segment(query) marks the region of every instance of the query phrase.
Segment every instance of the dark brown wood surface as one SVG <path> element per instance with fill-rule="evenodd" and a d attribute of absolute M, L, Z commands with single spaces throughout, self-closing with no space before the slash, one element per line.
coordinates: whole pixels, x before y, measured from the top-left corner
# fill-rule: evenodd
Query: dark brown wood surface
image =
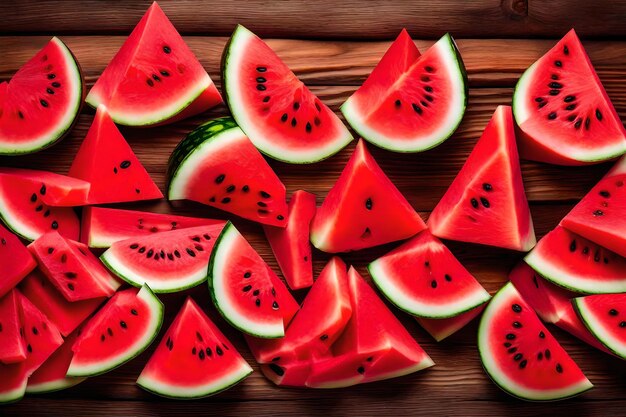
<path fill-rule="evenodd" d="M 367 1 L 363 2 L 232 0 L 217 2 L 181 0 L 159 3 L 186 36 L 186 40 L 218 85 L 220 55 L 227 36 L 238 21 L 271 38 L 269 44 L 319 96 L 335 110 L 364 80 L 401 27 L 408 27 L 421 51 L 447 30 L 456 37 L 470 80 L 470 105 L 461 126 L 452 138 L 434 150 L 419 154 L 396 154 L 370 147 L 379 164 L 425 219 L 464 162 L 496 106 L 509 103 L 517 79 L 524 69 L 552 45 L 555 39 L 530 39 L 538 37 L 559 37 L 573 25 L 587 39 L 584 44 L 619 113 L 626 117 L 626 1 L 573 2 L 564 0 L 390 1 Z M 162 296 L 166 306 L 165 329 L 188 294 L 196 297 L 257 371 L 236 388 L 210 398 L 191 402 L 168 401 L 142 391 L 133 384 L 152 349 L 120 369 L 60 393 L 28 397 L 14 405 L 0 407 L 0 415 L 46 416 L 95 415 L 101 416 L 202 415 L 429 415 L 533 416 L 560 413 L 568 415 L 622 415 L 625 408 L 626 365 L 551 327 L 596 387 L 581 397 L 556 404 L 527 404 L 511 398 L 492 384 L 481 368 L 476 345 L 476 321 L 442 343 L 435 343 L 409 316 L 393 310 L 438 364 L 431 369 L 399 379 L 332 391 L 286 389 L 273 386 L 260 374 L 240 335 L 216 315 L 204 286 L 183 293 Z M 88 85 L 92 85 L 148 5 L 150 1 L 0 1 L 0 81 L 5 81 L 54 34 L 61 34 L 82 65 Z M 538 237 L 548 232 L 606 171 L 610 164 L 574 169 L 522 161 L 524 180 Z M 162 191 L 165 186 L 165 168 L 170 152 L 186 133 L 208 118 L 228 113 L 223 105 L 205 114 L 168 126 L 146 129 L 122 128 L 123 133 Z M 270 161 L 290 192 L 303 188 L 317 194 L 319 204 L 335 181 L 353 150 L 353 143 L 337 155 L 316 165 L 296 166 Z M 510 268 L 522 257 L 519 253 L 451 242 L 449 247 L 492 294 L 502 285 Z M 32 167 L 66 173 L 93 118 L 94 110 L 85 107 L 73 132 L 61 143 L 41 153 L 17 158 L 0 158 L 0 165 Z M 177 204 L 176 209 L 164 202 L 126 205 L 122 207 L 222 218 L 229 216 L 212 208 L 191 204 Z M 236 223 L 276 272 L 278 268 L 258 225 L 237 219 Z M 392 244 L 343 256 L 365 274 L 365 264 L 396 246 Z M 315 251 L 315 270 L 319 273 L 329 255 Z"/>

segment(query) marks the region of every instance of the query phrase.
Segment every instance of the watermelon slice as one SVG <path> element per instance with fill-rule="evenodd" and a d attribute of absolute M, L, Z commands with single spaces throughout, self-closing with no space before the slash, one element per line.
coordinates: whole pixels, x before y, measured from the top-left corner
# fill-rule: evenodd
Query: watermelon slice
<path fill-rule="evenodd" d="M 310 373 L 312 361 L 310 360 L 296 361 L 283 361 L 279 364 L 274 363 L 264 364 L 260 364 L 260 370 L 266 378 L 278 386 L 297 387 L 304 387 Z"/>
<path fill-rule="evenodd" d="M 0 374 L 2 377 L 0 380 L 0 404 L 5 404 L 15 402 L 21 400 L 24 396 L 27 384 L 27 376 L 24 371 L 25 365 L 23 361 L 19 363 L 11 364 L 8 365 L 0 363 Z"/>
<path fill-rule="evenodd" d="M 6 294 L 13 288 L 29 273 L 36 267 L 36 262 L 31 254 L 17 236 L 10 232 L 0 224 L 0 298 Z"/>
<path fill-rule="evenodd" d="M 6 181 L 6 185 L 11 185 L 7 192 L 20 194 L 22 187 L 26 187 L 31 190 L 35 196 L 34 198 L 31 193 L 32 202 L 38 202 L 52 207 L 67 206 L 79 206 L 87 204 L 87 199 L 90 187 L 89 183 L 85 181 L 47 171 L 16 168 L 2 167 L 0 170 L 0 175 L 5 176 L 12 177 L 10 181 Z"/>
<path fill-rule="evenodd" d="M 188 399 L 205 397 L 225 390 L 240 382 L 252 373 L 252 369 L 234 347 L 191 298 L 187 298 L 185 303 L 137 380 L 139 386 L 153 393 L 166 397 Z"/>
<path fill-rule="evenodd" d="M 105 106 L 101 104 L 98 108 L 92 124 L 76 155 L 69 172 L 70 176 L 91 182 L 88 199 L 88 204 L 101 204 L 156 199 L 163 198 L 162 194 L 111 119 Z"/>
<path fill-rule="evenodd" d="M 425 330 L 438 342 L 440 342 L 466 326 L 484 310 L 486 304 L 484 304 L 451 318 L 437 319 L 424 318 L 416 317 L 416 320 L 421 327 Z"/>
<path fill-rule="evenodd" d="M 222 61 L 223 83 L 226 100 L 233 116 L 241 128 L 260 151 L 275 159 L 291 163 L 313 163 L 329 157 L 347 145 L 353 138 L 336 114 L 330 109 L 304 85 L 267 44 L 242 25 L 238 25 L 224 50 Z"/>
<path fill-rule="evenodd" d="M 66 374 L 74 354 L 72 350 L 73 344 L 78 336 L 79 330 L 71 334 L 58 349 L 30 376 L 27 383 L 26 392 L 36 394 L 53 392 L 58 391 L 72 387 L 87 379 L 83 377 L 67 377 Z"/>
<path fill-rule="evenodd" d="M 429 217 L 428 224 L 433 235 L 441 238 L 501 247 L 526 252 L 536 244 L 532 220 L 524 189 L 516 145 L 510 106 L 498 106 L 491 120 L 459 173 Z"/>
<path fill-rule="evenodd" d="M 11 291 L 0 299 L 0 362 L 7 364 L 24 361 L 27 357 L 27 350 L 25 341 L 23 337 L 23 317 L 20 298 L 18 291 Z"/>
<path fill-rule="evenodd" d="M 622 123 L 573 28 L 551 49 L 527 69 L 517 83 L 513 99 L 514 114 L 521 134 L 519 135 L 520 153 L 523 158 L 562 165 L 577 165 L 595 163 L 614 158 L 626 152 L 626 134 Z"/>
<path fill-rule="evenodd" d="M 259 339 L 251 337 L 246 338 L 255 359 L 262 364 L 272 363 L 279 367 L 284 363 L 290 363 L 297 360 L 304 360 L 323 355 L 330 351 L 332 344 L 339 338 L 352 314 L 352 310 L 348 286 L 346 264 L 340 259 L 334 256 L 322 271 L 304 300 L 301 308 L 288 327 L 283 338 L 275 339 Z"/>
<path fill-rule="evenodd" d="M 626 294 L 601 294 L 575 298 L 571 301 L 575 309 L 587 329 L 605 346 L 613 353 L 622 359 L 626 359 Z"/>
<path fill-rule="evenodd" d="M 117 124 L 136 126 L 143 126 L 169 122 L 200 113 L 222 102 L 218 91 L 205 70 L 158 5 L 154 2 L 108 65 L 86 98 L 86 102 L 95 108 L 102 104 L 106 106 L 111 117 Z"/>
<path fill-rule="evenodd" d="M 228 221 L 220 235 L 210 258 L 208 272 L 208 283 L 212 298 L 218 310 L 229 323 L 244 333 L 263 338 L 276 338 L 284 336 L 284 330 L 300 307 L 283 283 L 233 225 Z"/>
<path fill-rule="evenodd" d="M 97 248 L 108 248 L 115 242 L 135 237 L 147 236 L 160 232 L 221 223 L 222 221 L 218 220 L 139 211 L 96 207 L 87 207 L 83 209 L 81 227 L 81 241 L 90 247 Z"/>
<path fill-rule="evenodd" d="M 54 37 L 11 78 L 10 82 L 0 82 L 0 154 L 9 155 L 32 153 L 53 145 L 69 132 L 77 119 L 83 99 L 83 81 L 79 66 L 68 47 L 59 39 Z"/>
<path fill-rule="evenodd" d="M 443 243 L 436 238 L 428 231 L 424 231 L 394 250 L 370 263 L 368 268 L 374 282 L 382 293 L 397 307 L 415 316 L 440 319 L 453 317 L 475 308 L 487 302 L 491 298 L 489 294 L 472 275 L 468 272 Z"/>
<path fill-rule="evenodd" d="M 242 131 L 234 122 L 232 118 L 218 118 L 205 123 L 189 134 L 176 148 L 170 157 L 168 165 L 168 199 L 173 200 L 187 199 L 209 205 L 232 213 L 247 219 L 274 226 L 285 227 L 287 223 L 287 207 L 284 186 L 265 160 Z"/>
<path fill-rule="evenodd" d="M 626 291 L 626 259 L 571 232 L 559 226 L 540 240 L 539 244 L 525 257 L 525 261 L 536 271 L 549 281 L 575 292 L 588 293 L 601 293 L 622 292 Z"/>
<path fill-rule="evenodd" d="M 311 228 L 311 241 L 315 247 L 326 252 L 336 253 L 357 250 L 408 238 L 427 228 L 422 219 L 384 173 L 368 151 L 365 143 L 361 140 L 339 178 L 316 213 Z"/>
<path fill-rule="evenodd" d="M 626 258 L 626 218 L 623 214 L 626 210 L 626 169 L 626 157 L 623 157 L 589 192 L 566 216 L 561 223 L 565 228 L 608 249 Z"/>
<path fill-rule="evenodd" d="M 169 231 L 115 242 L 107 251 L 102 254 L 101 259 L 113 273 L 132 285 L 137 286 L 147 284 L 156 292 L 174 292 L 193 287 L 205 281 L 207 276 L 207 265 L 216 240 L 224 226 L 224 222 L 216 224 Z"/>
<path fill-rule="evenodd" d="M 447 33 L 420 57 L 418 51 L 407 32 L 403 30 L 366 81 L 341 107 L 342 112 L 351 126 L 365 139 L 380 147 L 399 152 L 417 152 L 433 148 L 451 136 L 461 122 L 467 105 L 468 93 L 466 70 L 453 38 Z"/>
<path fill-rule="evenodd" d="M 58 232 L 51 232 L 44 235 L 29 246 L 29 248 L 38 261 L 40 268 L 50 281 L 67 300 L 71 302 L 102 297 L 110 297 L 119 288 L 120 284 L 103 266 L 84 244 L 63 238 Z"/>
<path fill-rule="evenodd" d="M 288 223 L 285 229 L 269 226 L 264 226 L 265 234 L 270 244 L 275 257 L 289 287 L 294 290 L 310 287 L 313 283 L 312 258 L 312 253 L 309 239 L 310 225 L 316 211 L 316 199 L 315 195 L 299 189 L 293 194 L 288 207 Z"/>
<path fill-rule="evenodd" d="M 396 377 L 419 371 L 435 364 L 353 267 L 349 269 L 348 280 L 352 309 L 352 316 L 342 335 L 333 346 L 334 357 L 326 360 L 314 362 L 311 369 L 311 374 L 306 382 L 307 386 L 317 388 L 335 388 Z"/>
<path fill-rule="evenodd" d="M 102 297 L 72 302 L 68 301 L 55 287 L 46 276 L 37 269 L 28 275 L 23 281 L 20 286 L 21 292 L 44 314 L 55 324 L 60 332 L 64 336 L 68 336 L 107 299 Z"/>
<path fill-rule="evenodd" d="M 569 355 L 549 332 L 512 284 L 508 283 L 495 295 L 483 314 L 478 333 L 478 346 L 483 367 L 491 379 L 504 391 L 518 398 L 531 401 L 548 401 L 569 398 L 591 389 L 592 385 Z"/>
<path fill-rule="evenodd" d="M 66 375 L 76 377 L 93 376 L 107 372 L 131 360 L 145 350 L 152 342 L 161 328 L 164 310 L 163 305 L 147 285 L 140 288 L 132 288 L 116 293 L 82 328 L 81 333 L 72 347 L 74 354 Z"/>

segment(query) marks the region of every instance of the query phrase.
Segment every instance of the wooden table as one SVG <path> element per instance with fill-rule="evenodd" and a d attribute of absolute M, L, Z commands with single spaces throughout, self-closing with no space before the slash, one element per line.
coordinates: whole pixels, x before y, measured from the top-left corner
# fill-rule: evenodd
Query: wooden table
<path fill-rule="evenodd" d="M 515 83 L 520 74 L 572 26 L 576 28 L 618 112 L 626 116 L 626 2 L 613 0 L 579 1 L 555 0 L 411 0 L 365 1 L 307 0 L 232 0 L 210 1 L 161 1 L 161 5 L 219 86 L 219 65 L 221 51 L 235 24 L 241 22 L 264 37 L 292 69 L 334 110 L 359 86 L 402 27 L 407 27 L 422 51 L 448 30 L 455 36 L 469 74 L 470 102 L 464 121 L 453 137 L 434 150 L 420 154 L 402 155 L 371 148 L 376 160 L 425 219 L 456 174 L 498 104 L 509 104 Z M 532 404 L 514 400 L 494 386 L 483 372 L 476 349 L 476 321 L 442 343 L 436 344 L 410 317 L 393 310 L 438 364 L 429 370 L 398 379 L 332 391 L 301 390 L 276 388 L 257 371 L 239 386 L 214 397 L 194 402 L 168 401 L 142 391 L 133 384 L 152 349 L 120 369 L 60 393 L 28 397 L 16 404 L 0 408 L 0 415 L 42 416 L 99 415 L 103 416 L 208 414 L 215 415 L 449 415 L 504 415 L 531 416 L 559 413 L 566 415 L 617 415 L 625 413 L 626 367 L 623 362 L 599 352 L 559 330 L 551 328 L 596 387 L 581 397 L 556 404 Z M 0 1 L 0 81 L 6 80 L 53 35 L 60 35 L 78 57 L 90 87 L 151 2 L 146 1 L 80 0 L 30 1 Z M 548 232 L 584 193 L 607 171 L 609 164 L 582 168 L 564 168 L 523 161 L 523 175 L 538 237 Z M 207 114 L 165 127 L 146 129 L 122 129 L 125 136 L 158 185 L 164 190 L 166 161 L 174 146 L 195 126 L 208 118 L 228 113 L 223 105 Z M 354 143 L 328 161 L 308 166 L 295 166 L 269 161 L 291 192 L 303 188 L 316 193 L 320 204 L 351 154 Z M 451 242 L 450 248 L 492 294 L 500 288 L 510 267 L 522 256 L 517 253 Z M 66 173 L 94 115 L 93 109 L 85 108 L 72 134 L 52 149 L 30 156 L 0 159 L 0 165 L 41 168 Z M 201 303 L 250 362 L 254 363 L 240 335 L 217 316 L 203 285 L 186 293 L 163 296 L 166 307 L 165 329 L 189 293 Z M 276 272 L 277 266 L 258 225 L 240 220 L 235 221 Z M 344 256 L 364 273 L 367 262 L 393 248 L 393 244 Z M 184 214 L 226 218 L 225 212 L 189 203 L 177 212 Z M 131 208 L 171 211 L 166 202 L 125 205 Z M 320 271 L 328 255 L 314 253 L 316 273 Z"/>

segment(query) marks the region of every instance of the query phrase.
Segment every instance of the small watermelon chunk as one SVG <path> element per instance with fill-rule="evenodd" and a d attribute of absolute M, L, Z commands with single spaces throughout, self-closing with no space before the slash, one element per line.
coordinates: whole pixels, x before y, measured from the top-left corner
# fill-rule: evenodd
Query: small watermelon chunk
<path fill-rule="evenodd" d="M 103 266 L 84 244 L 66 239 L 56 232 L 49 232 L 31 244 L 29 248 L 37 260 L 42 271 L 66 299 L 71 302 L 103 297 L 110 297 L 119 288 L 120 284 Z"/>
<path fill-rule="evenodd" d="M 45 275 L 38 270 L 33 270 L 23 281 L 20 286 L 21 292 L 43 313 L 55 324 L 63 336 L 68 336 L 103 303 L 105 302 L 106 298 L 102 297 L 70 302 L 56 288 Z"/>
<path fill-rule="evenodd" d="M 440 342 L 463 328 L 471 322 L 475 318 L 480 315 L 487 304 L 483 304 L 473 309 L 460 314 L 454 317 L 441 319 L 433 319 L 416 317 L 416 320 L 421 327 L 426 331 L 438 342 Z"/>
<path fill-rule="evenodd" d="M 24 361 L 27 357 L 27 350 L 25 341 L 22 335 L 24 327 L 23 324 L 23 316 L 20 297 L 19 293 L 14 290 L 0 298 L 0 362 L 7 364 Z"/>
<path fill-rule="evenodd" d="M 81 228 L 81 242 L 93 248 L 108 248 L 115 242 L 135 237 L 146 236 L 160 232 L 221 223 L 224 221 L 218 220 L 149 212 L 97 207 L 87 207 L 83 209 Z"/>
<path fill-rule="evenodd" d="M 168 200 L 186 199 L 209 205 L 259 223 L 286 228 L 288 212 L 285 187 L 269 165 L 232 118 L 225 117 L 212 120 L 200 126 L 181 141 L 171 155 L 168 164 Z"/>
<path fill-rule="evenodd" d="M 23 187 L 33 190 L 34 198 L 31 194 L 32 203 L 38 202 L 53 207 L 66 207 L 81 206 L 87 204 L 87 199 L 90 187 L 90 184 L 86 181 L 47 171 L 4 167 L 0 169 L 0 175 L 12 177 L 11 181 L 5 183 L 12 186 L 7 191 L 8 193 L 15 192 L 19 193 Z"/>
<path fill-rule="evenodd" d="M 316 199 L 315 195 L 299 189 L 293 194 L 288 207 L 288 223 L 286 229 L 264 225 L 265 234 L 270 244 L 275 257 L 289 287 L 293 290 L 310 287 L 313 283 L 312 258 L 312 253 L 310 241 L 310 225 L 316 211 Z"/>
<path fill-rule="evenodd" d="M 251 368 L 228 340 L 191 298 L 187 298 L 185 303 L 137 380 L 137 384 L 148 391 L 166 397 L 188 399 L 205 397 L 225 390 L 237 384 L 253 372 Z"/>
<path fill-rule="evenodd" d="M 118 129 L 111 119 L 105 106 L 101 105 L 97 110 L 92 124 L 75 157 L 68 174 L 72 177 L 81 179 L 91 183 L 88 199 L 88 204 L 100 204 L 137 201 L 142 200 L 161 199 L 163 195 L 151 178 Z"/>
<path fill-rule="evenodd" d="M 163 232 L 116 242 L 106 251 L 101 256 L 101 260 L 112 272 L 125 281 L 137 287 L 146 284 L 157 293 L 168 292 L 175 292 L 193 287 L 205 281 L 207 276 L 207 266 L 217 238 L 222 230 L 225 223 L 221 222 L 216 224 Z"/>
<path fill-rule="evenodd" d="M 621 293 L 619 294 L 601 294 L 575 298 L 571 301 L 577 313 L 588 330 L 605 346 L 612 352 L 622 359 L 626 359 L 626 294 Z"/>
<path fill-rule="evenodd" d="M 238 25 L 223 52 L 222 66 L 223 86 L 227 103 L 236 122 L 260 151 L 275 159 L 290 163 L 314 163 L 329 157 L 336 153 L 353 140 L 352 136 L 336 114 L 329 108 L 305 86 L 266 43 L 242 25 Z"/>
<path fill-rule="evenodd" d="M 263 364 L 260 365 L 260 370 L 266 378 L 278 386 L 297 387 L 305 387 L 305 384 L 310 374 L 312 360 L 308 359 L 309 360 L 297 361 L 283 361 L 279 364 L 275 363 Z"/>
<path fill-rule="evenodd" d="M 102 104 L 106 106 L 111 117 L 118 125 L 143 126 L 167 123 L 202 112 L 222 102 L 220 95 L 206 71 L 159 6 L 154 2 L 108 65 L 86 97 L 86 102 L 95 108 Z"/>
<path fill-rule="evenodd" d="M 441 238 L 501 247 L 525 252 L 532 248 L 536 242 L 532 220 L 524 189 L 518 156 L 510 106 L 498 106 L 492 118 L 459 173 L 429 217 L 428 224 L 433 235 Z"/>
<path fill-rule="evenodd" d="M 27 384 L 27 376 L 24 370 L 25 366 L 25 362 L 18 362 L 20 363 L 8 364 L 0 363 L 0 375 L 3 375 L 0 379 L 0 404 L 5 404 L 15 402 L 21 400 L 24 396 Z"/>
<path fill-rule="evenodd" d="M 592 388 L 592 385 L 572 359 L 545 327 L 534 312 L 510 282 L 495 295 L 483 314 L 478 333 L 478 347 L 483 367 L 491 379 L 504 391 L 518 398 L 531 401 L 549 401 L 567 398 L 578 395 Z"/>
<path fill-rule="evenodd" d="M 261 338 L 278 338 L 284 336 L 286 327 L 300 307 L 283 283 L 235 227 L 231 222 L 227 222 L 218 238 L 210 258 L 208 272 L 208 283 L 213 301 L 218 310 L 229 323 L 244 333 Z"/>
<path fill-rule="evenodd" d="M 559 226 L 540 240 L 539 244 L 525 257 L 525 261 L 536 271 L 553 283 L 573 291 L 583 293 L 601 293 L 622 292 L 626 291 L 626 259 L 571 232 Z"/>
<path fill-rule="evenodd" d="M 161 328 L 164 310 L 163 305 L 147 285 L 140 288 L 132 288 L 116 293 L 82 328 L 81 333 L 72 347 L 74 354 L 67 373 L 68 376 L 81 377 L 98 375 L 109 371 L 131 360 L 145 350 L 152 342 Z"/>
<path fill-rule="evenodd" d="M 523 158 L 562 165 L 578 165 L 596 163 L 614 158 L 626 152 L 626 133 L 619 117 L 591 63 L 589 58 L 573 28 L 551 49 L 527 69 L 517 83 L 513 99 L 514 116 L 520 131 L 519 139 L 520 153 Z"/>
<path fill-rule="evenodd" d="M 466 71 L 459 52 L 452 37 L 447 33 L 421 57 L 407 32 L 403 30 L 379 63 L 383 70 L 374 72 L 366 81 L 341 107 L 342 112 L 352 127 L 366 140 L 380 147 L 399 152 L 418 152 L 433 148 L 451 136 L 461 122 L 467 105 L 468 93 Z"/>
<path fill-rule="evenodd" d="M 415 316 L 430 318 L 450 318 L 461 314 L 487 302 L 491 296 L 453 255 L 445 245 L 426 230 L 394 250 L 369 264 L 368 268 L 374 282 L 382 293 L 399 308 Z"/>
<path fill-rule="evenodd" d="M 418 214 L 380 168 L 367 149 L 365 143 L 361 139 L 339 178 L 317 211 L 311 226 L 311 241 L 315 247 L 323 251 L 332 253 L 358 250 L 408 238 L 425 229 L 426 225 Z"/>
<path fill-rule="evenodd" d="M 32 255 L 20 240 L 19 238 L 0 225 L 0 297 L 5 295 L 36 267 L 36 262 Z"/>
<path fill-rule="evenodd" d="M 0 154 L 11 155 L 32 153 L 48 147 L 60 140 L 70 131 L 78 116 L 82 103 L 84 87 L 79 65 L 69 48 L 58 38 L 53 37 L 42 49 L 14 74 L 9 82 L 0 83 Z"/>
<path fill-rule="evenodd" d="M 622 157 L 614 166 L 565 217 L 561 223 L 563 227 L 626 258 L 626 218 L 624 214 L 626 208 L 626 157 Z"/>

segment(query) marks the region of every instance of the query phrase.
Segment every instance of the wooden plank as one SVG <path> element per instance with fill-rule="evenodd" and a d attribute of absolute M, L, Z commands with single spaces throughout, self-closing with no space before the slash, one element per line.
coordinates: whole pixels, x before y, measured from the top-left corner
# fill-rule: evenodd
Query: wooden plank
<path fill-rule="evenodd" d="M 363 2 L 322 0 L 311 2 L 303 0 L 275 2 L 260 0 L 232 0 L 199 3 L 191 0 L 163 1 L 159 2 L 180 32 L 188 34 L 228 35 L 239 22 L 265 36 L 311 38 L 352 38 L 391 39 L 405 26 L 415 37 L 436 38 L 448 31 L 460 37 L 560 37 L 573 26 L 584 36 L 606 37 L 626 35 L 626 28 L 623 24 L 626 8 L 626 3 L 607 0 L 571 3 L 565 0 L 478 0 L 470 1 L 442 0 L 435 2 L 424 0 L 405 1 L 399 0 Z M 123 2 L 112 0 L 67 0 L 54 2 L 43 0 L 0 2 L 0 33 L 51 33 L 68 34 L 128 33 L 134 27 L 150 4 L 150 0 Z M 598 13 L 599 10 L 610 10 L 610 13 Z"/>

